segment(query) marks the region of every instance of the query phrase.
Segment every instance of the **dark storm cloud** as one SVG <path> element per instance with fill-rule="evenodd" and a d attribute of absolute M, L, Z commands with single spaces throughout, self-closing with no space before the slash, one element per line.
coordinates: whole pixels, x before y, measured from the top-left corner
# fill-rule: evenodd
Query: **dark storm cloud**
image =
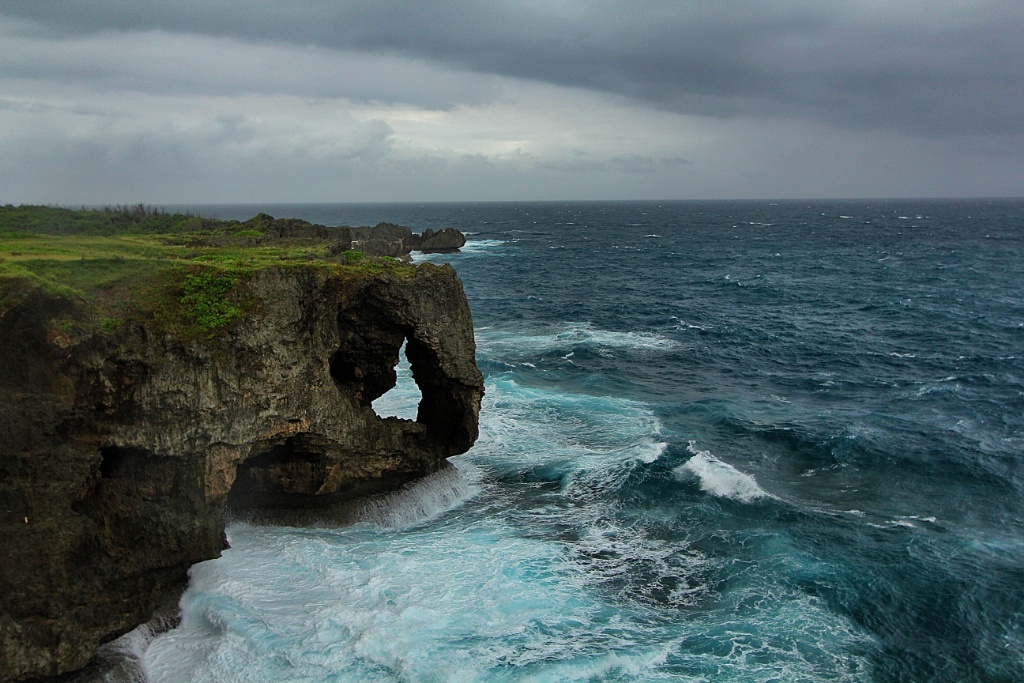
<path fill-rule="evenodd" d="M 40 2 L 7 2 L 6 13 L 28 20 L 21 30 L 35 35 L 157 30 L 232 37 L 238 40 L 399 55 L 482 73 L 497 74 L 617 94 L 670 111 L 719 117 L 754 116 L 805 118 L 854 130 L 881 128 L 917 135 L 940 136 L 1021 134 L 1024 125 L 1024 4 L 1018 0 L 989 2 L 836 0 L 832 2 L 693 1 L 641 2 L 290 2 L 276 3 L 222 2 L 139 3 L 134 1 L 102 0 L 86 3 Z"/>

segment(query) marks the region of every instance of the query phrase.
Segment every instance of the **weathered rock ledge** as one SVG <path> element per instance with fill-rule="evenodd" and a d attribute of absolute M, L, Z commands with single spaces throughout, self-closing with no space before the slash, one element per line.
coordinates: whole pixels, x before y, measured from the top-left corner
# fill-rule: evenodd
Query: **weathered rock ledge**
<path fill-rule="evenodd" d="M 259 233 L 259 237 L 250 238 L 254 244 L 270 244 L 280 240 L 294 241 L 303 239 L 333 243 L 335 251 L 356 250 L 374 256 L 408 257 L 411 251 L 426 253 L 456 253 L 467 243 L 463 233 L 454 227 L 439 230 L 425 229 L 422 234 L 415 234 L 409 227 L 385 222 L 372 226 L 355 227 L 341 226 L 331 228 L 298 219 L 280 219 L 261 213 L 237 226 Z M 224 242 L 225 238 L 215 241 Z"/>
<path fill-rule="evenodd" d="M 81 302 L 36 288 L 0 312 L 0 680 L 23 680 L 60 674 L 85 666 L 97 647 L 148 620 L 157 608 L 178 599 L 191 564 L 217 557 L 225 545 L 223 516 L 226 501 L 255 507 L 321 504 L 390 489 L 437 470 L 447 457 L 466 451 L 476 439 L 483 380 L 476 366 L 471 316 L 462 287 L 452 268 L 425 265 L 406 277 L 387 273 L 352 278 L 312 267 L 266 268 L 243 283 L 249 313 L 213 338 L 191 338 L 154 326 L 134 322 L 113 330 L 77 324 L 89 316 Z M 395 385 L 395 368 L 402 343 L 423 396 L 416 421 L 378 417 L 370 403 Z"/>

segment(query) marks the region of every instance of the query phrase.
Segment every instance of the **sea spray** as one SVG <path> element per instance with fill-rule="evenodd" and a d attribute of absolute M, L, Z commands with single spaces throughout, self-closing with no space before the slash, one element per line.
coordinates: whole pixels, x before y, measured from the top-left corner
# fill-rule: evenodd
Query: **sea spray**
<path fill-rule="evenodd" d="M 355 519 L 389 528 L 401 529 L 432 520 L 463 503 L 479 493 L 481 489 L 475 480 L 479 478 L 479 472 L 470 463 L 458 467 L 447 462 L 439 471 L 420 480 L 407 485 L 396 492 L 373 498 L 365 503 L 355 514 Z"/>
<path fill-rule="evenodd" d="M 698 450 L 692 440 L 686 449 L 693 455 L 687 462 L 672 471 L 680 480 L 697 479 L 701 490 L 714 496 L 747 502 L 771 496 L 759 486 L 753 477 L 740 471 L 718 459 L 707 450 Z"/>
<path fill-rule="evenodd" d="M 562 392 L 527 386 L 505 377 L 500 377 L 486 384 L 481 423 L 481 444 L 471 452 L 478 456 L 473 459 L 482 466 L 498 464 L 520 470 L 529 469 L 548 479 L 558 481 L 564 495 L 570 498 L 595 498 L 614 491 L 639 467 L 653 463 L 665 452 L 667 445 L 661 438 L 662 426 L 650 407 L 640 402 L 614 397 Z"/>
<path fill-rule="evenodd" d="M 493 358 L 518 358 L 553 352 L 558 352 L 560 356 L 582 349 L 590 349 L 604 355 L 616 350 L 662 352 L 678 348 L 679 344 L 675 340 L 659 334 L 632 331 L 624 332 L 602 329 L 589 322 L 577 321 L 546 325 L 534 331 L 526 331 L 512 327 L 500 326 L 477 330 L 479 348 Z"/>

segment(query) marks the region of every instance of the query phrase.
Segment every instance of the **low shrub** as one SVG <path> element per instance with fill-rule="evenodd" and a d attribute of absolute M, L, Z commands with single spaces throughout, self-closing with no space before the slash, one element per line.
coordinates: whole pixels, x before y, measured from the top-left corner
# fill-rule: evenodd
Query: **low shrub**
<path fill-rule="evenodd" d="M 186 275 L 182 285 L 183 293 L 178 301 L 199 327 L 209 331 L 226 326 L 239 317 L 242 312 L 241 308 L 226 298 L 238 283 L 238 278 L 222 273 L 215 273 L 207 270 Z"/>

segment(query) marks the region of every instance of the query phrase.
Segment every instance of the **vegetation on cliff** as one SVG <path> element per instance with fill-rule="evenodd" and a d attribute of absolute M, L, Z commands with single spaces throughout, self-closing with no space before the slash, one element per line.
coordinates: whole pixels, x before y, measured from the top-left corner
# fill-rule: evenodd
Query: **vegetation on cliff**
<path fill-rule="evenodd" d="M 483 380 L 475 362 L 472 318 L 461 282 L 451 266 L 410 266 L 372 251 L 394 242 L 405 250 L 407 228 L 387 225 L 376 235 L 260 215 L 244 223 L 173 219 L 150 209 L 96 212 L 0 207 L 0 548 L 0 681 L 21 681 L 63 675 L 87 665 L 97 648 L 177 603 L 192 564 L 216 557 L 225 546 L 224 509 L 270 515 L 293 510 L 334 520 L 358 508 L 362 497 L 392 490 L 438 470 L 447 458 L 467 451 L 477 437 Z M 372 403 L 396 385 L 396 367 L 403 347 L 421 397 L 415 420 L 377 415 Z M 77 232 L 52 222 L 54 215 L 93 224 Z"/>
<path fill-rule="evenodd" d="M 59 207 L 24 205 L 16 206 L 8 204 L 0 208 L 0 233 L 11 232 L 24 232 L 57 235 L 107 235 L 129 233 L 164 233 L 190 231 L 225 222 L 203 219 L 193 215 L 170 213 L 144 204 L 77 210 Z"/>
<path fill-rule="evenodd" d="M 262 214 L 246 222 L 213 220 L 163 212 L 141 206 L 99 210 L 76 210 L 46 207 L 0 207 L 0 311 L 19 299 L 19 294 L 33 288 L 86 301 L 95 313 L 92 323 L 108 328 L 141 318 L 184 331 L 207 333 L 224 327 L 245 313 L 247 302 L 238 296 L 238 285 L 267 268 L 315 268 L 336 275 L 355 277 L 389 274 L 395 277 L 410 277 L 416 269 L 388 256 L 375 257 L 351 250 L 350 236 L 341 229 L 333 240 L 331 230 L 292 219 L 275 219 Z"/>

